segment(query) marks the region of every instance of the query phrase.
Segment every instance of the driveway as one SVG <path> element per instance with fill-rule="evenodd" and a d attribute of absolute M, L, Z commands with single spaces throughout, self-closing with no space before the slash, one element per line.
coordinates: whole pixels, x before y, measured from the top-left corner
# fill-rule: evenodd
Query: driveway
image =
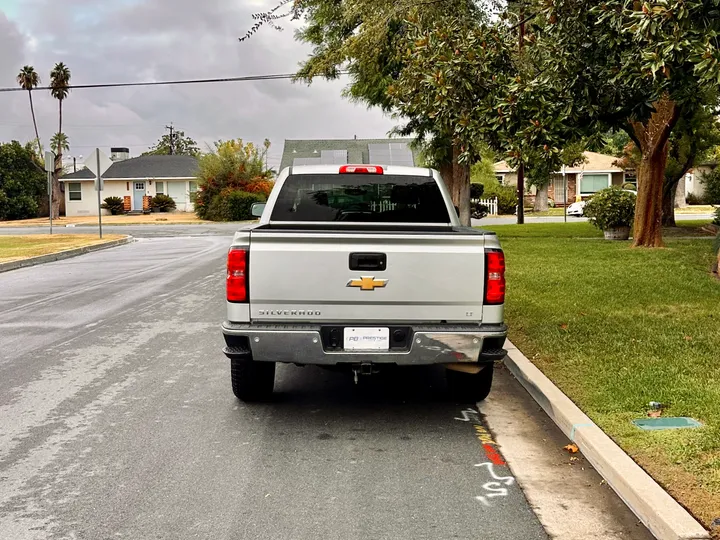
<path fill-rule="evenodd" d="M 364 380 L 356 387 L 349 376 L 313 368 L 279 367 L 276 385 L 278 396 L 273 403 L 249 406 L 233 398 L 219 327 L 224 315 L 224 256 L 231 239 L 227 235 L 175 238 L 148 238 L 126 246 L 1 275 L 0 287 L 0 538 L 44 540 L 58 538 L 211 539 L 518 539 L 574 538 L 585 522 L 595 538 L 649 538 L 630 513 L 583 460 L 573 462 L 561 449 L 566 441 L 506 371 L 498 370 L 499 385 L 482 417 L 470 403 L 457 403 L 447 397 L 441 369 L 415 369 Z M 486 448 L 496 428 L 512 432 L 512 448 Z"/>

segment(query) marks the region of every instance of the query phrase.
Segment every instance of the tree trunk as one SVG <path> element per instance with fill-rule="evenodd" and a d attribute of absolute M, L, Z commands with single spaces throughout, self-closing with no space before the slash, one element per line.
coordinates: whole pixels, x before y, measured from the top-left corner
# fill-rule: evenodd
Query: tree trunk
<path fill-rule="evenodd" d="M 525 170 L 524 163 L 521 161 L 519 164 L 517 171 L 517 196 L 518 200 L 517 211 L 517 224 L 525 224 L 524 213 L 524 206 L 525 184 Z"/>
<path fill-rule="evenodd" d="M 36 141 L 38 148 L 38 159 L 42 159 L 41 153 L 42 153 L 40 140 L 39 135 L 36 118 L 34 110 L 34 105 L 32 97 L 32 90 L 28 90 L 32 117 L 36 136 Z"/>
<path fill-rule="evenodd" d="M 459 146 L 453 146 L 453 186 L 451 192 L 453 203 L 460 211 L 460 221 L 462 226 L 471 227 L 471 222 L 470 185 L 470 167 L 468 163 L 462 164 L 458 163 L 458 158 L 462 151 Z"/>
<path fill-rule="evenodd" d="M 676 227 L 675 214 L 675 205 L 676 193 L 678 188 L 679 180 L 669 183 L 665 183 L 663 191 L 662 216 L 662 227 Z"/>
<path fill-rule="evenodd" d="M 453 166 L 452 162 L 447 162 L 440 165 L 439 170 L 440 175 L 444 182 L 449 192 L 452 194 L 453 190 Z"/>
<path fill-rule="evenodd" d="M 546 184 L 542 186 L 536 186 L 537 189 L 536 194 L 534 206 L 534 212 L 544 212 L 548 210 L 548 192 L 549 184 Z"/>
<path fill-rule="evenodd" d="M 59 218 L 61 193 L 59 179 L 62 172 L 62 144 L 58 144 L 55 162 L 55 169 L 52 178 L 52 203 L 51 208 L 53 219 Z M 62 133 L 62 100 L 59 100 L 59 129 L 58 133 Z"/>
<path fill-rule="evenodd" d="M 663 188 L 665 180 L 665 170 L 669 148 L 668 142 L 671 133 L 680 115 L 680 108 L 665 95 L 654 104 L 655 111 L 646 123 L 632 122 L 633 131 L 640 144 L 641 160 L 638 172 L 638 193 L 634 224 L 633 247 L 663 247 L 662 232 L 663 202 Z"/>

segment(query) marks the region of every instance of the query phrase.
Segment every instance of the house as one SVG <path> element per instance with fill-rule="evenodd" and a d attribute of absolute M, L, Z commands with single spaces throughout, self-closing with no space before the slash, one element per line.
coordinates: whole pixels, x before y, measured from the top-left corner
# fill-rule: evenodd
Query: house
<path fill-rule="evenodd" d="M 128 148 L 113 148 L 110 153 L 113 163 L 103 176 L 104 180 L 104 189 L 101 193 L 101 200 L 113 196 L 124 198 L 126 211 L 135 211 L 140 212 L 148 210 L 150 198 L 158 194 L 169 195 L 175 201 L 178 211 L 194 212 L 193 193 L 197 191 L 197 180 L 198 162 L 195 157 L 176 155 L 152 155 L 129 158 Z M 83 169 L 60 178 L 65 188 L 66 216 L 98 216 L 97 194 L 94 188 L 94 175 L 89 169 Z"/>
<path fill-rule="evenodd" d="M 285 140 L 281 166 L 281 170 L 293 166 L 320 164 L 364 164 L 413 166 L 419 163 L 419 154 L 411 148 L 412 139 L 356 139 L 314 140 Z"/>
<path fill-rule="evenodd" d="M 570 203 L 580 200 L 612 185 L 621 186 L 625 184 L 636 186 L 637 178 L 634 170 L 625 170 L 614 164 L 619 159 L 614 156 L 584 151 L 585 162 L 572 167 L 564 168 L 565 179 L 561 171 L 554 174 L 548 188 L 548 195 L 557 205 L 561 206 L 565 204 L 564 193 L 564 180 L 567 180 L 567 198 Z M 505 161 L 500 161 L 494 165 L 496 177 L 502 184 L 517 185 L 517 172 L 509 167 Z"/>

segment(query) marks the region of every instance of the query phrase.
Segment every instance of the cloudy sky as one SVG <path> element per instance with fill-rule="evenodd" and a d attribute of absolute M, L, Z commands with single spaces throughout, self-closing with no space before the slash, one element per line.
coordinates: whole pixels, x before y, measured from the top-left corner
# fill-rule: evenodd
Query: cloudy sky
<path fill-rule="evenodd" d="M 274 0 L 0 0 L 0 88 L 16 86 L 15 78 L 23 64 L 33 65 L 46 85 L 53 65 L 62 60 L 71 70 L 73 84 L 149 81 L 225 77 L 293 72 L 309 50 L 293 39 L 293 27 L 287 22 L 283 33 L 265 27 L 249 41 L 240 43 L 236 40 L 252 23 L 251 14 L 275 5 Z M 378 111 L 351 104 L 340 97 L 343 82 L 317 82 L 309 87 L 284 81 L 267 81 L 180 86 L 74 90 L 64 105 L 63 131 L 69 136 L 72 156 L 88 155 L 96 146 L 108 152 L 110 146 L 128 146 L 135 157 L 156 141 L 170 122 L 203 144 L 234 137 L 260 142 L 267 137 L 273 142 L 270 163 L 279 164 L 284 139 L 383 137 L 395 123 Z M 33 131 L 27 96 L 24 92 L 0 93 L 0 141 L 33 139 Z M 57 129 L 57 103 L 46 91 L 33 94 L 41 138 L 45 144 Z"/>

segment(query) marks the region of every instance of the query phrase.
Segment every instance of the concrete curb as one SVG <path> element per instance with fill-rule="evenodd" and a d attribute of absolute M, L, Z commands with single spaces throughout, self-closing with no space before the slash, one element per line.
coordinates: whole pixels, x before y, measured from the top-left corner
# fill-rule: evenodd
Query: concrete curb
<path fill-rule="evenodd" d="M 512 373 L 569 439 L 575 443 L 586 458 L 653 535 L 660 540 L 706 540 L 710 538 L 709 533 L 678 503 L 638 465 L 533 364 L 513 345 L 508 341 L 505 346 L 509 353 L 504 363 Z"/>
<path fill-rule="evenodd" d="M 6 272 L 18 269 L 66 259 L 97 251 L 131 243 L 135 241 L 134 237 L 128 236 L 125 238 L 111 241 L 101 244 L 87 246 L 36 257 L 4 263 L 0 263 L 0 273 Z"/>

